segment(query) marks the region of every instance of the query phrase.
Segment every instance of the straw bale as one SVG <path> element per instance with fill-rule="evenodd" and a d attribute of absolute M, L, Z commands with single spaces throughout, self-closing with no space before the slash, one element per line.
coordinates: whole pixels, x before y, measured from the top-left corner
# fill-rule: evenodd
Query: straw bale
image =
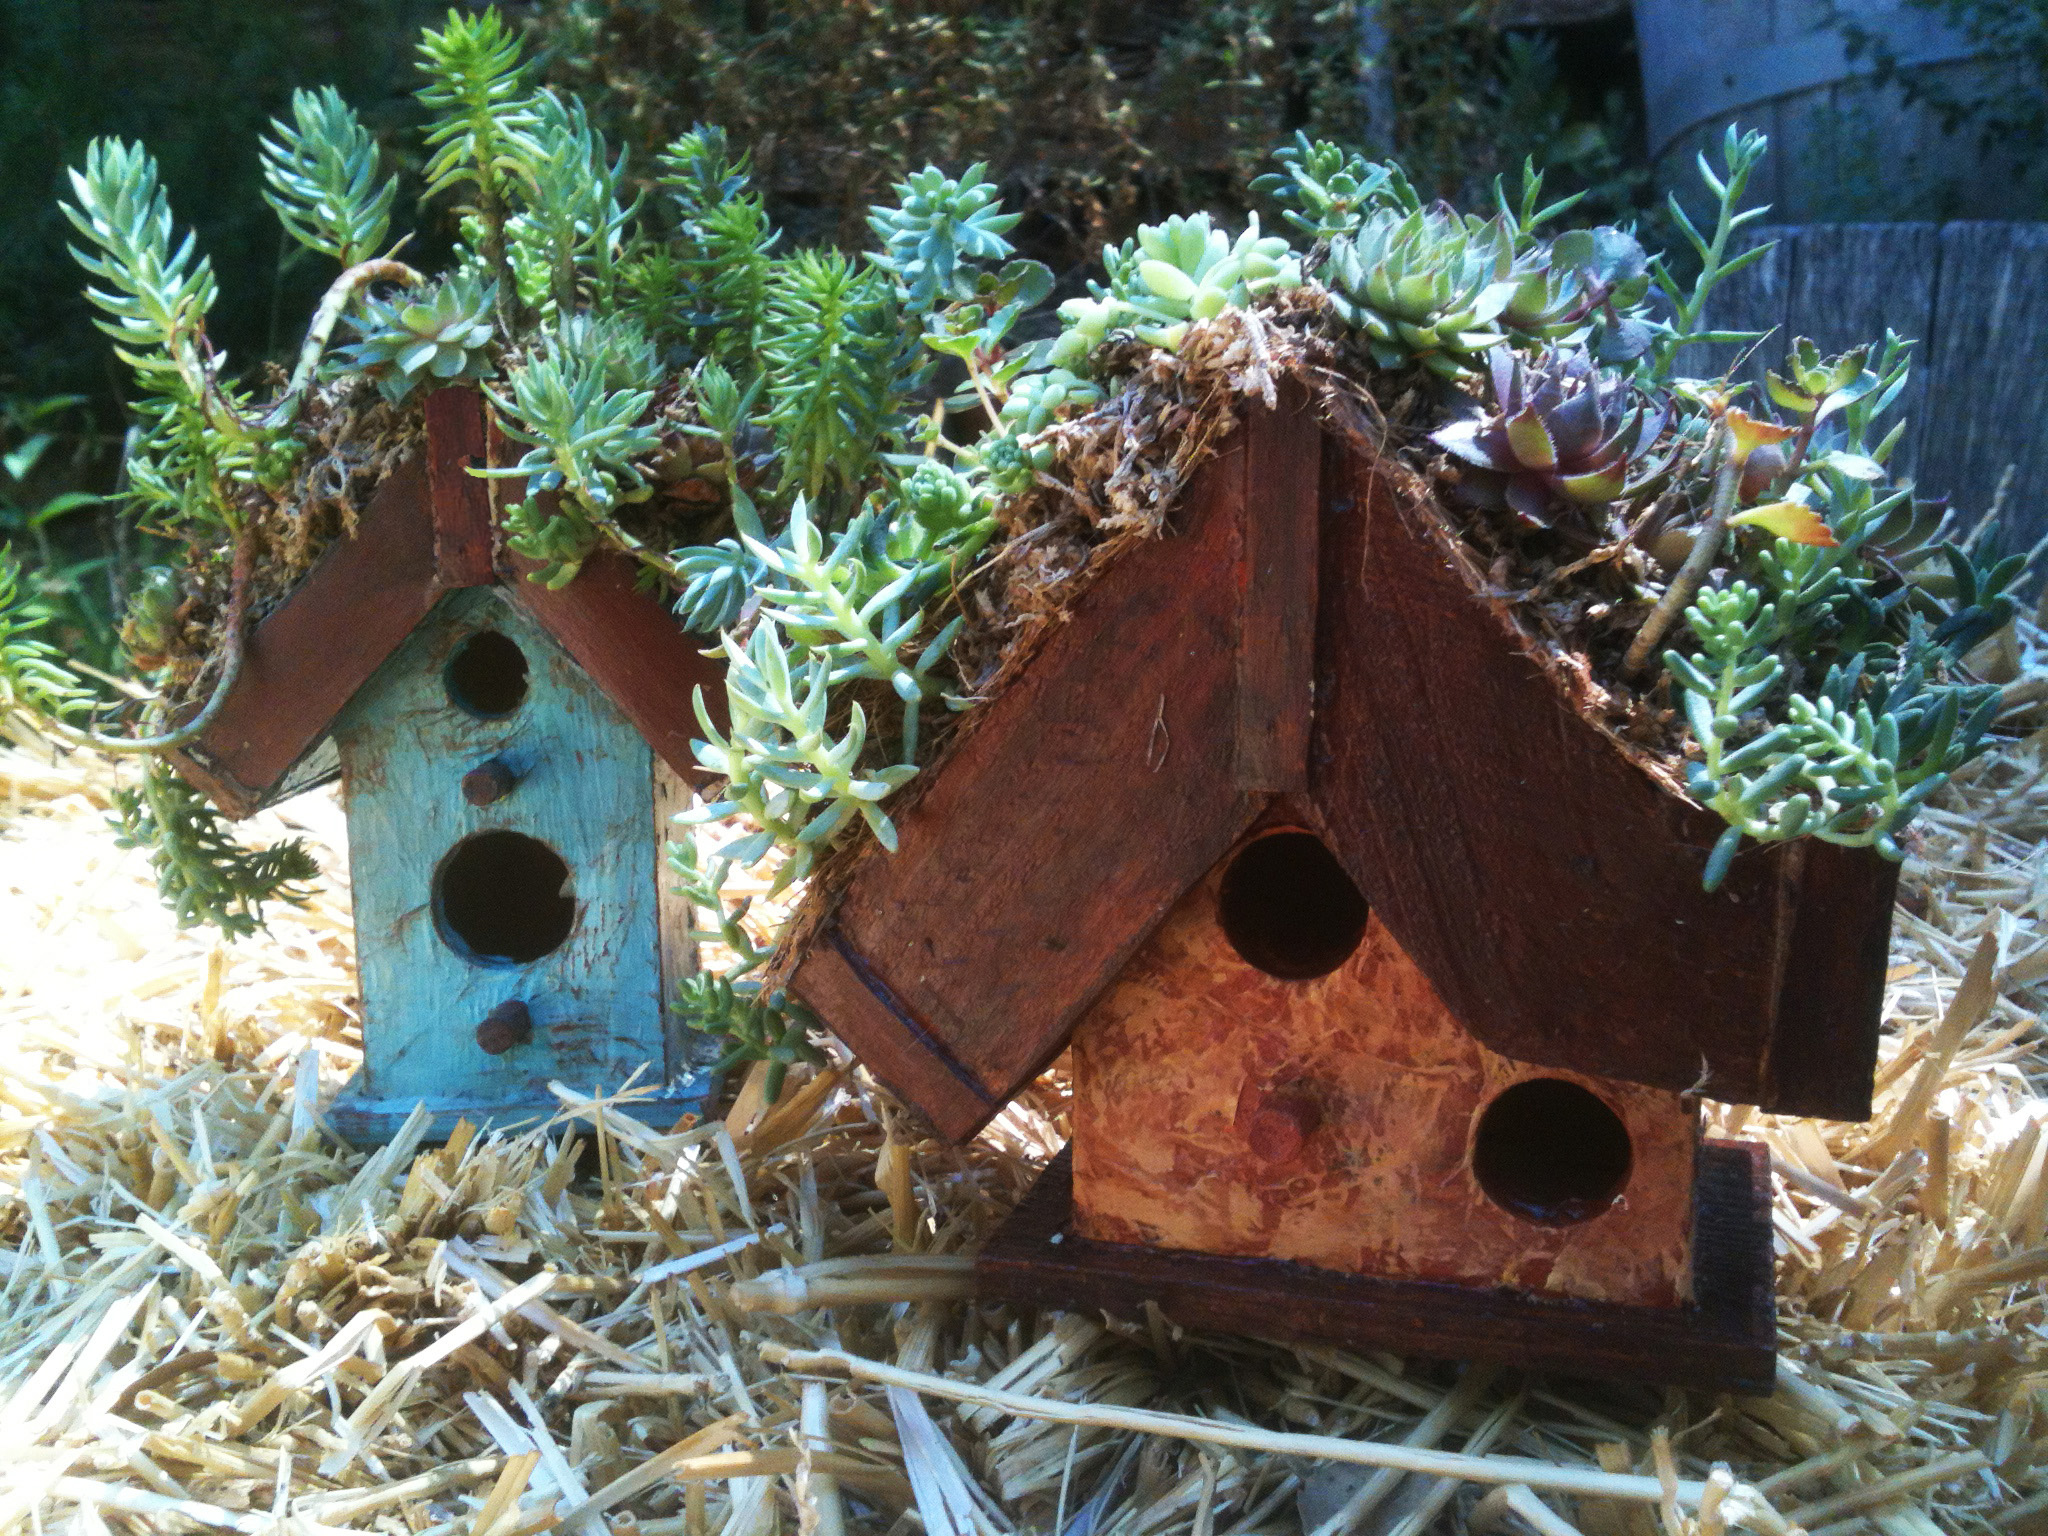
<path fill-rule="evenodd" d="M 372 1154 L 336 1142 L 319 1111 L 359 1061 L 342 826 L 333 799 L 315 794 L 269 813 L 252 836 L 296 830 L 321 848 L 330 874 L 310 907 L 277 912 L 265 936 L 231 948 L 170 925 L 139 853 L 115 849 L 104 823 L 113 766 L 0 748 L 0 1530 L 326 1532 L 746 1536 L 1055 1531 L 1065 1536 L 1417 1536 L 1440 1529 L 1714 1536 L 1731 1529 L 1886 1533 L 2020 1531 L 2048 1520 L 2048 1100 L 2038 1019 L 2048 981 L 2048 729 L 2016 713 L 2027 729 L 1968 771 L 1926 815 L 1901 882 L 1876 1118 L 1846 1126 L 1709 1106 L 1713 1130 L 1763 1141 L 1776 1174 L 1782 1385 L 1770 1399 L 1708 1398 L 1179 1331 L 1159 1315 L 1117 1320 L 980 1304 L 968 1292 L 966 1258 L 1065 1137 L 1063 1079 L 1052 1072 L 965 1149 L 919 1140 L 918 1121 L 840 1054 L 768 1108 L 755 1079 L 738 1085 L 729 1117 L 660 1131 L 623 1117 L 613 1097 L 562 1082 L 553 1130 L 421 1144 L 418 1126 Z M 2023 624 L 2010 657 L 2016 710 L 2039 709 L 2048 645 Z"/>

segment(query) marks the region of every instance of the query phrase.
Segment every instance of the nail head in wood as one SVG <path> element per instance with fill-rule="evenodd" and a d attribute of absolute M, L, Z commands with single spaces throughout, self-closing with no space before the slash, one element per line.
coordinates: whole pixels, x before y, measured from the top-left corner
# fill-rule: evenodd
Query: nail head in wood
<path fill-rule="evenodd" d="M 519 782 L 520 776 L 500 757 L 494 757 L 464 775 L 460 785 L 465 802 L 478 807 L 487 806 L 505 798 Z"/>
<path fill-rule="evenodd" d="M 510 1000 L 495 1007 L 476 1028 L 477 1045 L 488 1054 L 497 1055 L 532 1039 L 533 1028 L 530 1010 L 522 1000 Z"/>

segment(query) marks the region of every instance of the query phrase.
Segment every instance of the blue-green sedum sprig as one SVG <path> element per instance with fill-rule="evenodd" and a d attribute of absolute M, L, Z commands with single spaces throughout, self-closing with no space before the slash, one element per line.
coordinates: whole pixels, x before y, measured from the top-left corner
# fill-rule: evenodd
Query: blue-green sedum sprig
<path fill-rule="evenodd" d="M 659 366 L 649 344 L 624 320 L 570 323 L 549 334 L 538 351 L 509 371 L 510 395 L 485 387 L 507 436 L 531 446 L 515 466 L 476 471 L 488 477 L 525 479 L 525 498 L 507 510 L 508 547 L 540 565 L 531 578 L 556 591 L 574 579 L 607 530 L 616 530 L 611 516 L 620 505 L 646 499 L 652 489 L 640 463 L 660 446 L 660 438 L 648 421 Z M 543 507 L 540 497 L 554 492 L 552 507 Z"/>
<path fill-rule="evenodd" d="M 266 189 L 263 194 L 293 240 L 347 268 L 375 254 L 384 243 L 397 190 L 396 178 L 381 176 L 378 143 L 332 86 L 292 92 L 292 120 L 272 119 L 272 135 L 260 143 Z"/>

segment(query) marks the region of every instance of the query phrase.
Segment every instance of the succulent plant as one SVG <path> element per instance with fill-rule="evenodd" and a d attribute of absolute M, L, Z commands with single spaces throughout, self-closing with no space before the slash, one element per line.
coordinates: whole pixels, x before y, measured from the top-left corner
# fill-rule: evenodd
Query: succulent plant
<path fill-rule="evenodd" d="M 1517 272 L 1513 236 L 1502 221 L 1465 216 L 1441 207 L 1406 212 L 1384 208 L 1367 219 L 1355 235 L 1335 239 L 1322 274 L 1341 318 L 1364 334 L 1375 361 L 1388 369 L 1415 362 L 1446 379 L 1473 379 L 1483 354 L 1506 338 L 1496 321 L 1521 292 L 1526 272 Z M 1529 295 L 1523 302 L 1544 303 L 1542 295 Z"/>
<path fill-rule="evenodd" d="M 645 499 L 652 490 L 639 462 L 659 448 L 660 436 L 646 422 L 658 373 L 652 350 L 627 319 L 613 316 L 605 320 L 573 322 L 544 337 L 543 346 L 510 371 L 510 396 L 485 389 L 506 436 L 531 446 L 516 464 L 476 471 L 486 477 L 524 479 L 526 499 L 507 508 L 508 547 L 542 565 L 531 577 L 556 590 L 572 581 L 600 538 L 599 526 L 622 504 Z M 550 490 L 561 492 L 551 511 L 536 499 Z"/>
<path fill-rule="evenodd" d="M 1014 249 L 1005 236 L 1022 215 L 1001 213 L 998 187 L 982 178 L 986 163 L 976 163 L 956 180 L 930 165 L 895 186 L 900 205 L 871 207 L 868 225 L 885 245 L 882 252 L 869 254 L 872 263 L 896 277 L 905 306 L 914 313 L 923 313 L 946 301 L 971 299 L 975 286 L 970 261 L 1000 261 Z"/>
<path fill-rule="evenodd" d="M 1130 327 L 1142 341 L 1172 351 L 1177 350 L 1190 322 L 1215 317 L 1231 306 L 1242 307 L 1264 293 L 1300 286 L 1301 267 L 1282 236 L 1261 236 L 1256 216 L 1234 243 L 1206 214 L 1174 216 L 1159 225 L 1141 226 L 1134 240 L 1104 250 L 1104 263 L 1111 282 L 1106 292 L 1096 284 L 1094 298 L 1066 301 L 1059 310 L 1066 329 L 1047 355 L 1053 366 L 1073 370 L 1115 328 Z"/>
<path fill-rule="evenodd" d="M 1420 207 L 1420 198 L 1398 165 L 1369 162 L 1362 155 L 1327 141 L 1311 141 L 1305 133 L 1297 132 L 1294 142 L 1273 152 L 1282 169 L 1256 179 L 1250 188 L 1280 203 L 1285 220 L 1317 240 L 1353 235 L 1371 212 L 1381 207 L 1393 207 L 1407 213 Z"/>
<path fill-rule="evenodd" d="M 422 380 L 443 381 L 489 377 L 492 371 L 487 349 L 494 335 L 495 288 L 458 271 L 426 294 L 388 299 L 366 296 L 361 314 L 346 318 L 361 339 L 335 353 L 338 364 L 372 379 L 386 399 L 400 401 Z"/>
<path fill-rule="evenodd" d="M 1002 430 L 1011 435 L 1027 435 L 1039 432 L 1069 412 L 1090 408 L 1104 399 L 1103 389 L 1063 367 L 1055 367 L 1045 371 L 1026 375 L 1017 380 L 1002 407 L 999 418 Z"/>
<path fill-rule="evenodd" d="M 1665 412 L 1633 398 L 1625 380 L 1603 378 L 1588 354 L 1580 349 L 1557 351 L 1530 365 L 1503 347 L 1490 360 L 1495 410 L 1485 415 L 1458 421 L 1432 434 L 1431 440 L 1467 467 L 1460 481 L 1461 495 L 1475 504 L 1507 509 L 1527 526 L 1544 529 L 1584 524 L 1591 513 L 1636 492 L 1664 466 L 1651 458 L 1667 418 Z"/>
<path fill-rule="evenodd" d="M 1585 341 L 1600 363 L 1625 363 L 1641 355 L 1653 344 L 1658 330 L 1644 309 L 1650 283 L 1646 252 L 1631 233 L 1609 227 L 1565 231 L 1547 245 L 1524 253 L 1516 262 L 1513 293 L 1497 318 L 1497 326 L 1519 340 L 1558 343 Z"/>
<path fill-rule="evenodd" d="M 1872 348 L 1867 343 L 1835 357 L 1823 358 L 1814 342 L 1802 336 L 1795 341 L 1788 356 L 1784 375 L 1772 370 L 1766 374 L 1766 392 L 1777 405 L 1815 424 L 1859 401 L 1880 386 L 1880 377 L 1867 366 Z"/>
<path fill-rule="evenodd" d="M 1000 495 L 1013 496 L 1028 490 L 1035 482 L 1037 471 L 1052 468 L 1053 454 L 1049 445 L 1024 443 L 1018 436 L 990 434 L 977 445 L 975 452 L 990 487 Z"/>
<path fill-rule="evenodd" d="M 378 144 L 333 86 L 292 92 L 293 120 L 272 119 L 273 137 L 260 142 L 266 188 L 263 195 L 293 239 L 347 267 L 372 254 L 383 243 L 397 189 L 395 178 L 381 177 Z"/>
<path fill-rule="evenodd" d="M 967 477 L 934 459 L 924 459 L 901 484 L 902 504 L 917 524 L 930 534 L 943 534 L 963 529 L 982 519 L 988 513 L 985 500 Z"/>

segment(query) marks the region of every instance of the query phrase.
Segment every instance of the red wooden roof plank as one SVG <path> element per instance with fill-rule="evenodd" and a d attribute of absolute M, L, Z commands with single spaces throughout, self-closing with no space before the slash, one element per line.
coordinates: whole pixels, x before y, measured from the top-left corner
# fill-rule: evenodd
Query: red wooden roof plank
<path fill-rule="evenodd" d="M 211 776 L 237 784 L 251 808 L 320 737 L 356 690 L 424 618 L 438 598 L 426 467 L 417 453 L 390 472 L 364 511 L 354 536 L 336 540 L 285 602 L 261 621 L 249 635 L 243 674 L 214 722 L 194 745 L 194 753 Z"/>
<path fill-rule="evenodd" d="M 1261 417 L 1247 434 L 1240 639 L 1237 658 L 1237 776 L 1246 791 L 1295 792 L 1307 789 L 1315 656 L 1321 432 L 1301 387 L 1290 381 L 1284 410 Z"/>
<path fill-rule="evenodd" d="M 185 775 L 233 816 L 252 812 L 324 733 L 343 706 L 449 590 L 502 581 L 507 597 L 545 627 L 623 711 L 667 764 L 694 776 L 692 690 L 704 685 L 715 721 L 725 720 L 722 662 L 702 654 L 702 641 L 684 632 L 660 599 L 637 588 L 638 565 L 610 550 L 594 556 L 566 589 L 553 593 L 523 578 L 532 565 L 511 556 L 502 571 L 493 565 L 494 525 L 489 485 L 469 472 L 490 442 L 478 392 L 452 385 L 426 397 L 427 445 L 391 472 L 364 511 L 355 536 L 335 541 L 298 588 L 251 633 L 243 675 L 214 724 L 177 764 Z"/>
<path fill-rule="evenodd" d="M 1240 788 L 1238 763 L 1276 760 L 1240 750 L 1241 520 L 1248 460 L 1262 432 L 1294 430 L 1260 414 L 1196 475 L 1178 516 L 1179 532 L 1125 553 L 1086 593 L 1021 678 L 984 709 L 927 792 L 897 815 L 899 851 L 867 859 L 841 899 L 834 932 L 813 945 L 797 968 L 795 989 L 890 1081 L 955 1138 L 970 1133 L 1060 1050 L 1075 1024 L 1161 917 L 1254 819 L 1267 796 Z M 1284 767 L 1286 710 L 1276 705 L 1254 721 Z M 1278 696 L 1287 697 L 1287 645 L 1278 644 L 1271 670 Z M 1304 512 L 1314 514 L 1312 475 Z"/>
<path fill-rule="evenodd" d="M 1748 852 L 1717 894 L 1700 888 L 1706 854 L 1723 829 L 1720 819 L 1665 790 L 1569 708 L 1510 625 L 1473 591 L 1436 530 L 1365 457 L 1333 450 L 1324 468 L 1338 500 L 1327 523 L 1312 791 L 1334 850 L 1380 916 L 1466 1027 L 1492 1048 L 1520 1060 L 1804 1112 L 1851 1115 L 1867 1109 L 1868 1073 L 1854 1068 L 1874 1048 L 1877 1017 L 1870 976 L 1882 976 L 1880 928 L 1889 923 L 1889 880 L 1875 856 L 1819 862 L 1808 890 L 1806 854 L 1779 848 Z M 1797 1032 L 1832 1041 L 1838 1063 L 1787 1057 L 1772 1071 L 1773 1041 Z"/>
<path fill-rule="evenodd" d="M 493 554 L 495 532 L 489 482 L 469 472 L 488 463 L 488 448 L 481 396 L 473 387 L 449 386 L 432 391 L 424 400 L 428 445 L 428 472 L 434 528 L 435 562 L 439 584 L 445 591 L 490 584 L 496 579 Z"/>

